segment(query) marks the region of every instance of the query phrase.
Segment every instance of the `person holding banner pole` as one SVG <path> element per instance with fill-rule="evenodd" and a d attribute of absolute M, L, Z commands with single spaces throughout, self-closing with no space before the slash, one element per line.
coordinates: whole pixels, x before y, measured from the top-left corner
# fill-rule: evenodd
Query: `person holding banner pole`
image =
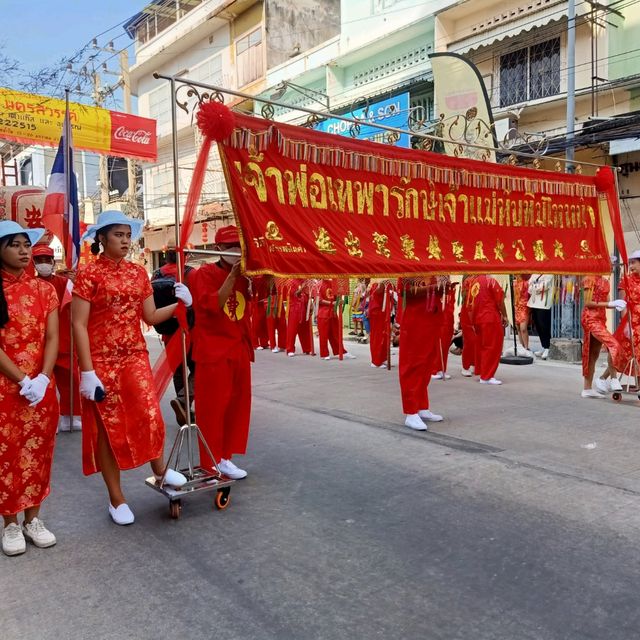
<path fill-rule="evenodd" d="M 341 328 L 342 314 L 342 299 L 336 300 L 336 283 L 331 280 L 321 280 L 319 290 L 319 306 L 317 314 L 319 341 L 319 352 L 321 360 L 330 360 L 329 344 L 334 356 L 342 357 L 346 359 L 356 358 L 346 350 L 342 342 Z"/>
<path fill-rule="evenodd" d="M 266 310 L 266 317 L 269 342 L 269 347 L 273 353 L 278 353 L 286 350 L 286 346 L 287 322 L 286 315 L 281 303 L 282 299 L 282 290 L 277 287 L 273 276 L 267 276 L 269 289 L 267 298 L 264 302 Z"/>
<path fill-rule="evenodd" d="M 475 280 L 475 276 L 465 275 L 463 278 L 461 288 L 461 304 L 459 314 L 459 322 L 463 340 L 461 357 L 462 359 L 462 365 L 461 374 L 465 377 L 473 377 L 475 370 L 475 365 L 477 361 L 477 337 L 471 319 L 471 309 L 472 303 L 470 295 L 470 289 Z"/>
<path fill-rule="evenodd" d="M 475 277 L 470 293 L 472 302 L 471 317 L 477 339 L 475 373 L 480 376 L 479 383 L 489 385 L 501 385 L 502 381 L 494 378 L 499 365 L 504 342 L 504 328 L 509 324 L 504 299 L 504 292 L 496 279 L 489 275 L 483 274 Z"/>
<path fill-rule="evenodd" d="M 65 296 L 69 279 L 54 272 L 54 265 L 55 261 L 53 248 L 45 244 L 38 244 L 32 248 L 32 257 L 38 277 L 54 286 L 59 299 L 59 346 L 58 355 L 54 369 L 54 375 L 59 395 L 60 409 L 59 431 L 70 431 L 81 428 L 81 403 L 79 391 L 79 371 L 75 354 L 71 354 L 71 306 Z"/>
<path fill-rule="evenodd" d="M 388 319 L 390 315 L 390 308 L 392 304 L 391 285 L 385 281 L 377 281 L 371 283 L 367 293 L 368 299 L 367 313 L 370 326 L 369 328 L 371 367 L 376 368 L 387 368 L 388 362 L 388 345 L 390 338 L 390 323 Z"/>
<path fill-rule="evenodd" d="M 312 354 L 310 321 L 307 317 L 310 292 L 309 291 L 310 282 L 303 279 L 294 279 L 289 286 L 289 293 L 287 301 L 287 355 L 291 357 L 295 356 L 295 349 L 296 337 L 298 337 L 301 345 L 302 351 L 305 355 Z"/>
<path fill-rule="evenodd" d="M 163 458 L 165 427 L 153 380 L 146 343 L 140 327 L 142 320 L 149 325 L 158 324 L 174 316 L 179 302 L 156 310 L 151 283 L 144 269 L 126 260 L 132 242 L 141 235 L 143 220 L 129 218 L 119 211 L 103 211 L 95 224 L 88 227 L 82 239 L 92 241 L 91 252 L 99 258 L 79 272 L 73 290 L 72 312 L 74 333 L 81 372 L 80 393 L 86 400 L 83 404 L 83 471 L 85 475 L 101 472 L 109 495 L 109 515 L 117 525 L 128 525 L 134 523 L 134 515 L 126 502 L 120 483 L 121 470 L 133 469 L 149 461 L 157 481 L 179 488 L 187 482 L 184 475 L 165 467 Z M 191 294 L 183 283 L 175 283 L 175 296 L 187 307 L 191 305 Z"/>
<path fill-rule="evenodd" d="M 233 479 L 243 479 L 248 473 L 231 462 L 232 456 L 245 454 L 248 443 L 252 393 L 251 388 L 251 364 L 254 360 L 250 323 L 250 294 L 248 278 L 241 276 L 240 243 L 237 227 L 230 225 L 217 230 L 215 240 L 216 250 L 235 254 L 221 256 L 218 262 L 204 265 L 193 274 L 191 281 L 194 302 L 195 320 L 193 335 L 193 352 L 196 363 L 195 387 L 196 411 L 202 435 L 215 459 L 211 460 L 208 449 L 200 443 L 200 465 L 215 472 L 216 468 L 224 475 Z"/>
<path fill-rule="evenodd" d="M 402 300 L 398 302 L 403 307 L 400 324 L 399 377 L 403 409 L 405 416 L 405 426 L 414 430 L 427 431 L 427 422 L 438 422 L 443 420 L 443 416 L 433 413 L 429 408 L 428 386 L 431 379 L 431 374 L 439 358 L 438 346 L 443 324 L 442 298 L 449 280 L 447 276 L 441 277 L 430 276 L 427 280 L 399 279 L 397 289 Z"/>

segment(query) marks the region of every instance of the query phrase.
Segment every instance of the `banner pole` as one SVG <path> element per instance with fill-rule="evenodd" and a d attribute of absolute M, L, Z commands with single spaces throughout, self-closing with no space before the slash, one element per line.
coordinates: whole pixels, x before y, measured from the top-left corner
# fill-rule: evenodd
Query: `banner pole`
<path fill-rule="evenodd" d="M 293 105 L 222 87 L 191 80 L 184 77 L 169 76 L 156 72 L 152 75 L 156 79 L 164 79 L 174 83 L 178 82 L 184 85 L 206 89 L 215 93 L 226 94 L 263 103 L 312 115 L 344 121 L 362 127 L 362 121 L 357 119 Z M 402 129 L 374 122 L 367 122 L 368 126 L 372 126 L 385 131 L 414 136 L 422 139 L 445 143 L 451 143 L 448 139 L 416 131 Z M 491 150 L 518 157 L 534 159 L 539 159 L 540 155 L 510 149 L 498 148 L 466 142 L 458 142 L 461 146 L 483 150 Z M 586 162 L 579 163 L 583 166 L 601 167 L 605 165 Z M 554 158 L 554 160 L 565 164 L 572 164 L 567 158 Z"/>
<path fill-rule="evenodd" d="M 66 266 L 71 268 L 73 259 L 73 247 L 69 240 L 69 233 L 72 228 L 70 195 L 72 186 L 71 173 L 70 125 L 69 110 L 69 97 L 70 91 L 67 87 L 65 90 L 65 117 L 63 126 L 64 128 L 64 159 L 65 185 L 63 227 Z M 69 432 L 73 432 L 74 400 L 74 361 L 73 357 L 74 349 L 74 343 L 72 327 L 72 315 L 70 306 L 69 320 L 70 342 L 69 399 Z"/>

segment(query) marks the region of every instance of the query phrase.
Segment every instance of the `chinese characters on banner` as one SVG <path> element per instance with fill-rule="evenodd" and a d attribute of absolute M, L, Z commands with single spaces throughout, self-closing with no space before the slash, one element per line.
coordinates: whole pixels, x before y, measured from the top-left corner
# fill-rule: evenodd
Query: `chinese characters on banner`
<path fill-rule="evenodd" d="M 315 276 L 360 275 L 410 276 L 425 273 L 608 273 L 610 260 L 594 178 L 500 165 L 355 140 L 298 127 L 237 115 L 235 132 L 219 146 L 244 250 L 245 270 L 251 274 Z"/>
<path fill-rule="evenodd" d="M 121 157 L 127 157 L 154 162 L 157 158 L 156 121 L 138 116 L 70 102 L 70 117 L 75 148 Z M 0 88 L 0 138 L 26 144 L 40 144 L 50 146 L 57 146 L 60 139 L 65 112 L 65 101 L 47 97 Z"/>

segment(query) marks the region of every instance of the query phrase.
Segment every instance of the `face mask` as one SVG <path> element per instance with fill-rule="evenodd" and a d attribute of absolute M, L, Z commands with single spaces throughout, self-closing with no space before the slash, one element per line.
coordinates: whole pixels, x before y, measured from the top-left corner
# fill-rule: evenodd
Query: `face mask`
<path fill-rule="evenodd" d="M 53 265 L 48 263 L 40 263 L 35 265 L 35 268 L 38 274 L 43 277 L 48 277 L 52 275 L 53 271 Z"/>
<path fill-rule="evenodd" d="M 241 250 L 232 248 L 232 249 L 225 250 L 229 253 L 233 253 L 235 255 L 227 255 L 223 256 L 224 259 L 228 264 L 233 265 L 239 262 L 241 258 Z"/>

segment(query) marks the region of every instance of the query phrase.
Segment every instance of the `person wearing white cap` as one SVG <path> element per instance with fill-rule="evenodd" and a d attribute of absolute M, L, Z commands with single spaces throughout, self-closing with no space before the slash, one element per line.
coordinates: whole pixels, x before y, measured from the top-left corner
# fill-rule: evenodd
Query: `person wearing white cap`
<path fill-rule="evenodd" d="M 143 221 L 127 217 L 119 211 L 105 211 L 99 215 L 97 223 L 88 228 L 82 239 L 92 241 L 91 252 L 99 256 L 97 261 L 81 270 L 74 285 L 72 306 L 73 326 L 81 372 L 80 393 L 89 402 L 83 402 L 83 470 L 86 475 L 101 472 L 109 493 L 109 514 L 117 525 L 133 524 L 134 516 L 125 499 L 120 483 L 120 472 L 150 462 L 157 481 L 178 488 L 186 483 L 186 477 L 171 469 L 166 469 L 163 460 L 165 428 L 155 390 L 145 341 L 141 329 L 141 320 L 152 326 L 173 317 L 177 304 L 156 309 L 151 285 L 145 269 L 126 260 L 132 244 L 141 234 Z M 185 285 L 176 283 L 175 296 L 187 306 L 191 305 L 191 295 Z"/>
<path fill-rule="evenodd" d="M 582 364 L 584 383 L 581 398 L 602 398 L 605 393 L 612 391 L 621 391 L 622 387 L 616 376 L 614 363 L 618 363 L 621 352 L 621 346 L 617 339 L 607 330 L 606 308 L 612 308 L 619 312 L 625 311 L 626 302 L 621 299 L 609 301 L 610 286 L 609 279 L 598 275 L 586 276 L 582 281 L 582 285 L 584 305 L 581 317 L 583 332 Z M 608 350 L 608 366 L 602 376 L 596 379 L 594 390 L 593 385 L 595 367 L 603 344 Z M 612 268 L 616 265 L 617 259 L 612 255 Z"/>
<path fill-rule="evenodd" d="M 40 505 L 49 494 L 51 468 L 59 410 L 52 374 L 58 352 L 58 300 L 54 287 L 26 272 L 31 260 L 31 247 L 44 235 L 44 229 L 24 229 L 14 221 L 0 221 L 0 499 L 0 513 L 3 517 L 2 550 L 7 555 L 18 555 L 26 552 L 26 539 L 42 549 L 56 544 L 56 539 L 39 518 Z M 22 529 L 17 521 L 19 512 L 25 512 Z"/>

